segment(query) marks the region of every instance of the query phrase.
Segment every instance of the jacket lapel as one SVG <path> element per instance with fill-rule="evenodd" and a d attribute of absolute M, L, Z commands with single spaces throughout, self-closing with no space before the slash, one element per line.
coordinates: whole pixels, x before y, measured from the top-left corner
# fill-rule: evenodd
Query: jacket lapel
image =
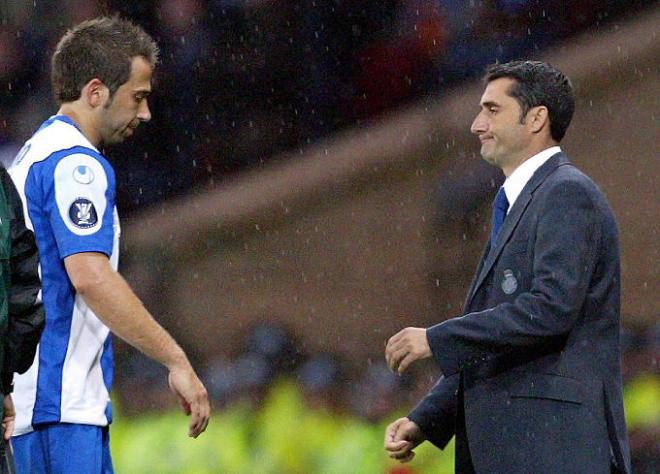
<path fill-rule="evenodd" d="M 507 243 L 530 202 L 534 192 L 556 168 L 563 164 L 569 164 L 568 158 L 561 152 L 554 155 L 549 159 L 537 170 L 524 187 L 504 221 L 494 247 L 489 250 L 482 258 L 483 263 L 477 277 L 473 283 L 465 305 L 466 311 L 475 293 L 476 293 L 480 287 Z"/>
<path fill-rule="evenodd" d="M 480 261 L 474 276 L 471 283 L 463 308 L 463 313 L 467 314 L 469 311 L 468 307 L 471 302 L 472 296 L 473 295 L 483 268 L 488 255 L 490 251 L 490 240 L 489 238 L 483 250 Z"/>

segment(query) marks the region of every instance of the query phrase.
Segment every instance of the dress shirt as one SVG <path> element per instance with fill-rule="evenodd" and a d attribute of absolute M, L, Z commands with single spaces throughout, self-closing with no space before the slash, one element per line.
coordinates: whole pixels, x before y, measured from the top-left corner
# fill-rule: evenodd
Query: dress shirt
<path fill-rule="evenodd" d="M 505 181 L 503 185 L 509 204 L 507 214 L 511 209 L 524 187 L 535 172 L 539 168 L 551 157 L 557 153 L 561 152 L 560 146 L 554 146 L 544 150 L 529 158 L 516 168 L 513 172 Z"/>

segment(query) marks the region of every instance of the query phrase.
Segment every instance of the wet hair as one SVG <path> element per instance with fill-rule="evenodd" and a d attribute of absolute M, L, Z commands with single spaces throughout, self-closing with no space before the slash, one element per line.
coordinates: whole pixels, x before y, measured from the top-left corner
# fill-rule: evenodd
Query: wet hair
<path fill-rule="evenodd" d="M 157 63 L 159 51 L 155 42 L 142 28 L 127 20 L 116 17 L 100 17 L 79 24 L 66 32 L 57 45 L 51 64 L 51 78 L 53 93 L 58 104 L 74 101 L 80 97 L 82 89 L 91 79 L 98 78 L 109 88 L 111 98 L 119 87 L 130 79 L 132 58 L 142 55 L 153 67 Z"/>
<path fill-rule="evenodd" d="M 508 95 L 514 98 L 519 104 L 521 108 L 521 124 L 529 109 L 538 106 L 545 106 L 548 110 L 551 136 L 555 141 L 560 142 L 569 126 L 575 109 L 575 100 L 573 87 L 569 78 L 557 69 L 546 63 L 537 61 L 514 61 L 502 64 L 493 64 L 486 69 L 484 80 L 487 83 L 500 78 L 510 78 L 516 81 L 508 90 Z"/>

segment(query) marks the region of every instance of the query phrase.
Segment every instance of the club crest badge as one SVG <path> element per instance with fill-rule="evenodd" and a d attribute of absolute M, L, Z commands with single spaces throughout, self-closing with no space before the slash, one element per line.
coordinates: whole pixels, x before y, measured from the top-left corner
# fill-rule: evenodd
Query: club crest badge
<path fill-rule="evenodd" d="M 84 185 L 91 184 L 94 180 L 95 176 L 91 168 L 85 165 L 81 165 L 75 167 L 73 171 L 73 179 L 77 182 Z"/>
<path fill-rule="evenodd" d="M 93 204 L 90 200 L 83 198 L 77 198 L 71 205 L 69 209 L 69 217 L 72 223 L 77 227 L 83 229 L 87 229 L 93 227 L 98 222 L 98 218 L 96 210 Z"/>
<path fill-rule="evenodd" d="M 518 284 L 517 280 L 514 275 L 512 270 L 508 269 L 504 271 L 504 278 L 501 284 L 501 287 L 504 293 L 508 295 L 513 294 L 517 290 Z"/>

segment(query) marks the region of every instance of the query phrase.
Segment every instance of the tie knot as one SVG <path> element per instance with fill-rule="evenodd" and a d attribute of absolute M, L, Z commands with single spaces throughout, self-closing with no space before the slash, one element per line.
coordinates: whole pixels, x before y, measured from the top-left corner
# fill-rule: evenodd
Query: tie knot
<path fill-rule="evenodd" d="M 498 192 L 495 199 L 493 207 L 501 211 L 508 211 L 509 203 L 505 191 L 503 187 L 501 187 Z"/>

